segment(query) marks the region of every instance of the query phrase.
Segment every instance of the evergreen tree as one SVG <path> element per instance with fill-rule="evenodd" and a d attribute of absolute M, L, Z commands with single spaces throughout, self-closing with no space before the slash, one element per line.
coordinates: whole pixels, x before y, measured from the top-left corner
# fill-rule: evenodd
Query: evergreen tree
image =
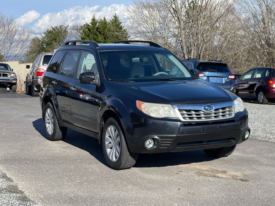
<path fill-rule="evenodd" d="M 96 19 L 94 15 L 90 23 L 88 23 L 84 24 L 81 28 L 81 39 L 84 40 L 89 40 L 94 41 L 98 43 L 110 43 L 114 41 L 125 40 L 127 40 L 129 37 L 127 30 L 122 26 L 122 22 L 120 21 L 118 16 L 115 14 L 111 20 L 107 21 L 105 17 L 102 19 Z"/>
<path fill-rule="evenodd" d="M 0 53 L 0 62 L 5 62 L 5 60 L 4 56 Z"/>
<path fill-rule="evenodd" d="M 109 24 L 109 36 L 110 42 L 118 41 L 123 40 L 128 40 L 129 38 L 128 31 L 123 27 L 122 23 L 117 15 L 116 13 L 110 21 Z"/>
<path fill-rule="evenodd" d="M 81 40 L 89 40 L 97 42 L 100 42 L 100 35 L 98 31 L 98 21 L 95 17 L 94 15 L 90 23 L 88 23 L 84 24 L 81 28 Z"/>
<path fill-rule="evenodd" d="M 109 39 L 109 27 L 108 29 L 109 24 L 105 17 L 103 19 L 99 20 L 98 27 L 98 31 L 100 35 L 100 43 L 110 43 L 111 41 Z"/>
<path fill-rule="evenodd" d="M 36 37 L 32 39 L 29 45 L 29 47 L 26 53 L 25 52 L 25 57 L 23 61 L 23 62 L 28 63 L 32 63 L 35 59 L 37 55 L 40 55 L 38 54 L 44 50 L 44 49 L 39 38 L 37 37 Z"/>
<path fill-rule="evenodd" d="M 62 45 L 66 39 L 68 35 L 68 26 L 61 25 L 59 26 L 51 27 L 51 29 L 49 29 L 42 35 L 41 42 L 43 48 L 43 52 L 49 52 L 54 50 L 55 49 L 56 49 Z"/>

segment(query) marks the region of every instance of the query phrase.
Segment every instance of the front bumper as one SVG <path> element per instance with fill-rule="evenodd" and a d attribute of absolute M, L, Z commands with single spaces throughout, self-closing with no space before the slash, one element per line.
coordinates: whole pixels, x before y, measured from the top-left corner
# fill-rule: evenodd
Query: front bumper
<path fill-rule="evenodd" d="M 139 122 L 137 116 L 135 116 L 133 127 L 133 136 L 128 136 L 127 140 L 130 151 L 134 153 L 153 153 L 176 152 L 196 150 L 201 150 L 213 148 L 228 147 L 238 144 L 246 140 L 245 135 L 246 131 L 250 130 L 248 126 L 248 114 L 246 110 L 244 112 L 236 114 L 234 118 L 208 122 L 194 122 L 172 121 L 139 118 Z M 146 140 L 151 138 L 153 138 L 155 142 L 155 146 L 149 150 L 145 148 L 144 144 Z"/>
<path fill-rule="evenodd" d="M 0 77 L 0 84 L 17 84 L 17 79 L 16 78 L 6 77 Z"/>

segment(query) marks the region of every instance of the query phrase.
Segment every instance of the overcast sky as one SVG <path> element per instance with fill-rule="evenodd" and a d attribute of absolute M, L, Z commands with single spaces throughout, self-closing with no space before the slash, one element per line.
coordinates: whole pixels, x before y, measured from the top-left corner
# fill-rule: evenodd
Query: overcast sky
<path fill-rule="evenodd" d="M 7 16 L 13 16 L 21 25 L 26 26 L 30 28 L 34 34 L 40 34 L 52 26 L 64 25 L 83 24 L 91 19 L 94 14 L 98 18 L 105 17 L 109 19 L 116 13 L 125 24 L 127 16 L 126 17 L 127 6 L 131 5 L 132 1 L 130 0 L 85 0 L 17 0 L 7 1 L 5 0 L 0 0 L 1 5 L 0 10 L 1 13 Z"/>

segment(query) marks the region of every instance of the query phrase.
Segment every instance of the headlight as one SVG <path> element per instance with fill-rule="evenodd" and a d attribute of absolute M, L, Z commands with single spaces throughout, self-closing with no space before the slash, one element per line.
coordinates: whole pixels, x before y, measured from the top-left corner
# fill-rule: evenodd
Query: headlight
<path fill-rule="evenodd" d="M 14 73 L 13 73 L 9 75 L 11 76 L 9 77 L 16 78 L 16 74 Z"/>
<path fill-rule="evenodd" d="M 235 114 L 239 112 L 243 112 L 245 109 L 242 99 L 238 97 L 235 101 L 234 99 Z"/>
<path fill-rule="evenodd" d="M 175 110 L 171 105 L 161 104 L 147 103 L 139 101 L 136 101 L 137 108 L 144 113 L 150 116 L 158 118 L 162 118 L 166 117 L 173 118 L 178 117 L 178 116 Z"/>

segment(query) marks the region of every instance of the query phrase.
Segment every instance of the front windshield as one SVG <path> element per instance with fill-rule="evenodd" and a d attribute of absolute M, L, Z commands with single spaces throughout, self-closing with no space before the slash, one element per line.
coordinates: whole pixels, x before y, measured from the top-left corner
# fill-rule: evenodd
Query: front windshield
<path fill-rule="evenodd" d="M 192 76 L 186 67 L 173 55 L 167 51 L 111 51 L 106 52 L 101 52 L 100 54 L 102 62 L 104 67 L 104 71 L 109 81 L 132 81 L 136 82 L 141 81 L 167 81 L 193 79 Z"/>
<path fill-rule="evenodd" d="M 1 64 L 0 62 L 0 70 L 10 70 L 10 69 L 9 65 L 5 64 Z"/>

